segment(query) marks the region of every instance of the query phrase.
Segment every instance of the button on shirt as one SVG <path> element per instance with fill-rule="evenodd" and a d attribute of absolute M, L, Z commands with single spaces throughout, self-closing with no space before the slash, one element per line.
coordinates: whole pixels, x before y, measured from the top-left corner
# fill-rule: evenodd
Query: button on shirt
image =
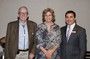
<path fill-rule="evenodd" d="M 67 38 L 67 42 L 69 39 L 72 31 L 75 26 L 75 23 L 71 24 L 73 25 L 67 25 L 67 28 L 66 37 L 69 36 L 69 38 Z M 68 32 L 69 29 L 69 34 Z"/>
<path fill-rule="evenodd" d="M 18 49 L 23 50 L 29 49 L 28 48 L 28 42 L 29 44 L 28 37 L 28 33 L 27 24 L 25 22 L 24 25 L 21 21 L 19 24 L 19 40 L 18 45 L 19 43 L 18 48 Z"/>

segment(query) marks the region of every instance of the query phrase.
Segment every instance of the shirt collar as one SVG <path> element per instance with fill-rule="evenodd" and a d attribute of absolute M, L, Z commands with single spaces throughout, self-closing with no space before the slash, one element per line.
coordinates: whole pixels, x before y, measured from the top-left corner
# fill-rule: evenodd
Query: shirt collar
<path fill-rule="evenodd" d="M 71 24 L 73 25 L 67 25 L 68 28 L 69 26 L 73 28 L 75 25 L 75 23 Z"/>
<path fill-rule="evenodd" d="M 26 25 L 27 22 L 24 22 L 24 23 L 20 21 L 19 20 L 19 24 L 24 25 Z"/>

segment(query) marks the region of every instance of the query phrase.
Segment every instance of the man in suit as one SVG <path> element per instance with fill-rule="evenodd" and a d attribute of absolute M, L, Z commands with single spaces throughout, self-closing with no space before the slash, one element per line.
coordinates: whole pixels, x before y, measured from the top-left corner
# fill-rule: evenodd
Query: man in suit
<path fill-rule="evenodd" d="M 74 11 L 70 10 L 71 11 L 67 11 L 65 15 L 65 20 L 66 26 L 62 27 L 61 30 L 62 37 L 61 50 L 60 48 L 61 52 L 60 50 L 61 53 L 60 57 L 61 55 L 61 59 L 84 59 L 85 54 L 86 50 L 86 33 L 85 29 L 76 24 L 76 15 Z"/>
<path fill-rule="evenodd" d="M 34 42 L 35 38 L 34 40 L 35 36 L 34 38 L 35 34 L 35 30 L 37 25 L 35 22 L 31 21 L 28 20 L 28 16 L 29 18 L 28 13 L 29 15 L 27 7 L 23 6 L 19 8 L 18 11 L 18 20 L 16 21 L 11 22 L 8 24 L 6 36 L 5 52 L 5 59 L 33 59 L 35 53 L 34 49 L 35 51 L 35 40 Z"/>

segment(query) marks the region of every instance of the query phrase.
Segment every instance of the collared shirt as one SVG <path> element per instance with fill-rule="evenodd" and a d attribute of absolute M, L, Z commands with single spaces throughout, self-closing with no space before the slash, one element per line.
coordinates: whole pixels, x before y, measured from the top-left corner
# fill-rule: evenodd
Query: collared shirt
<path fill-rule="evenodd" d="M 71 35 L 71 33 L 74 27 L 75 27 L 75 23 L 71 24 L 73 25 L 67 25 L 67 31 L 65 31 L 68 32 L 70 26 L 70 30 L 69 33 L 70 31 L 69 35 Z M 67 34 L 66 32 L 66 36 L 67 36 Z"/>
<path fill-rule="evenodd" d="M 23 50 L 28 49 L 28 42 L 29 44 L 28 37 L 28 33 L 27 24 L 26 23 L 22 23 L 20 20 L 19 25 L 19 38 L 18 45 L 18 49 Z"/>

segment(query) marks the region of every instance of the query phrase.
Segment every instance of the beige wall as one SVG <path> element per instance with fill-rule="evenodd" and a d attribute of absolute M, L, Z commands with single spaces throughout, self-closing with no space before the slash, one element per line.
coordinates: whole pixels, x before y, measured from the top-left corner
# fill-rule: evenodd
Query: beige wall
<path fill-rule="evenodd" d="M 90 39 L 89 41 L 90 35 L 89 37 L 90 33 L 90 30 L 89 32 L 90 28 L 89 26 L 90 24 L 89 25 L 90 19 L 90 0 L 0 0 L 0 38 L 6 35 L 6 30 L 8 22 L 12 21 L 17 20 L 17 11 L 20 6 L 27 6 L 29 10 L 30 21 L 31 20 L 32 20 L 36 22 L 38 24 L 42 22 L 42 12 L 45 8 L 49 7 L 53 9 L 54 9 L 56 17 L 56 23 L 60 25 L 61 27 L 65 25 L 64 20 L 64 15 L 66 11 L 70 10 L 74 10 L 76 12 L 77 16 L 77 23 L 86 29 L 87 33 L 87 38 L 88 42 L 87 46 L 87 50 L 90 50 L 90 45 L 89 47 L 90 43 Z"/>

